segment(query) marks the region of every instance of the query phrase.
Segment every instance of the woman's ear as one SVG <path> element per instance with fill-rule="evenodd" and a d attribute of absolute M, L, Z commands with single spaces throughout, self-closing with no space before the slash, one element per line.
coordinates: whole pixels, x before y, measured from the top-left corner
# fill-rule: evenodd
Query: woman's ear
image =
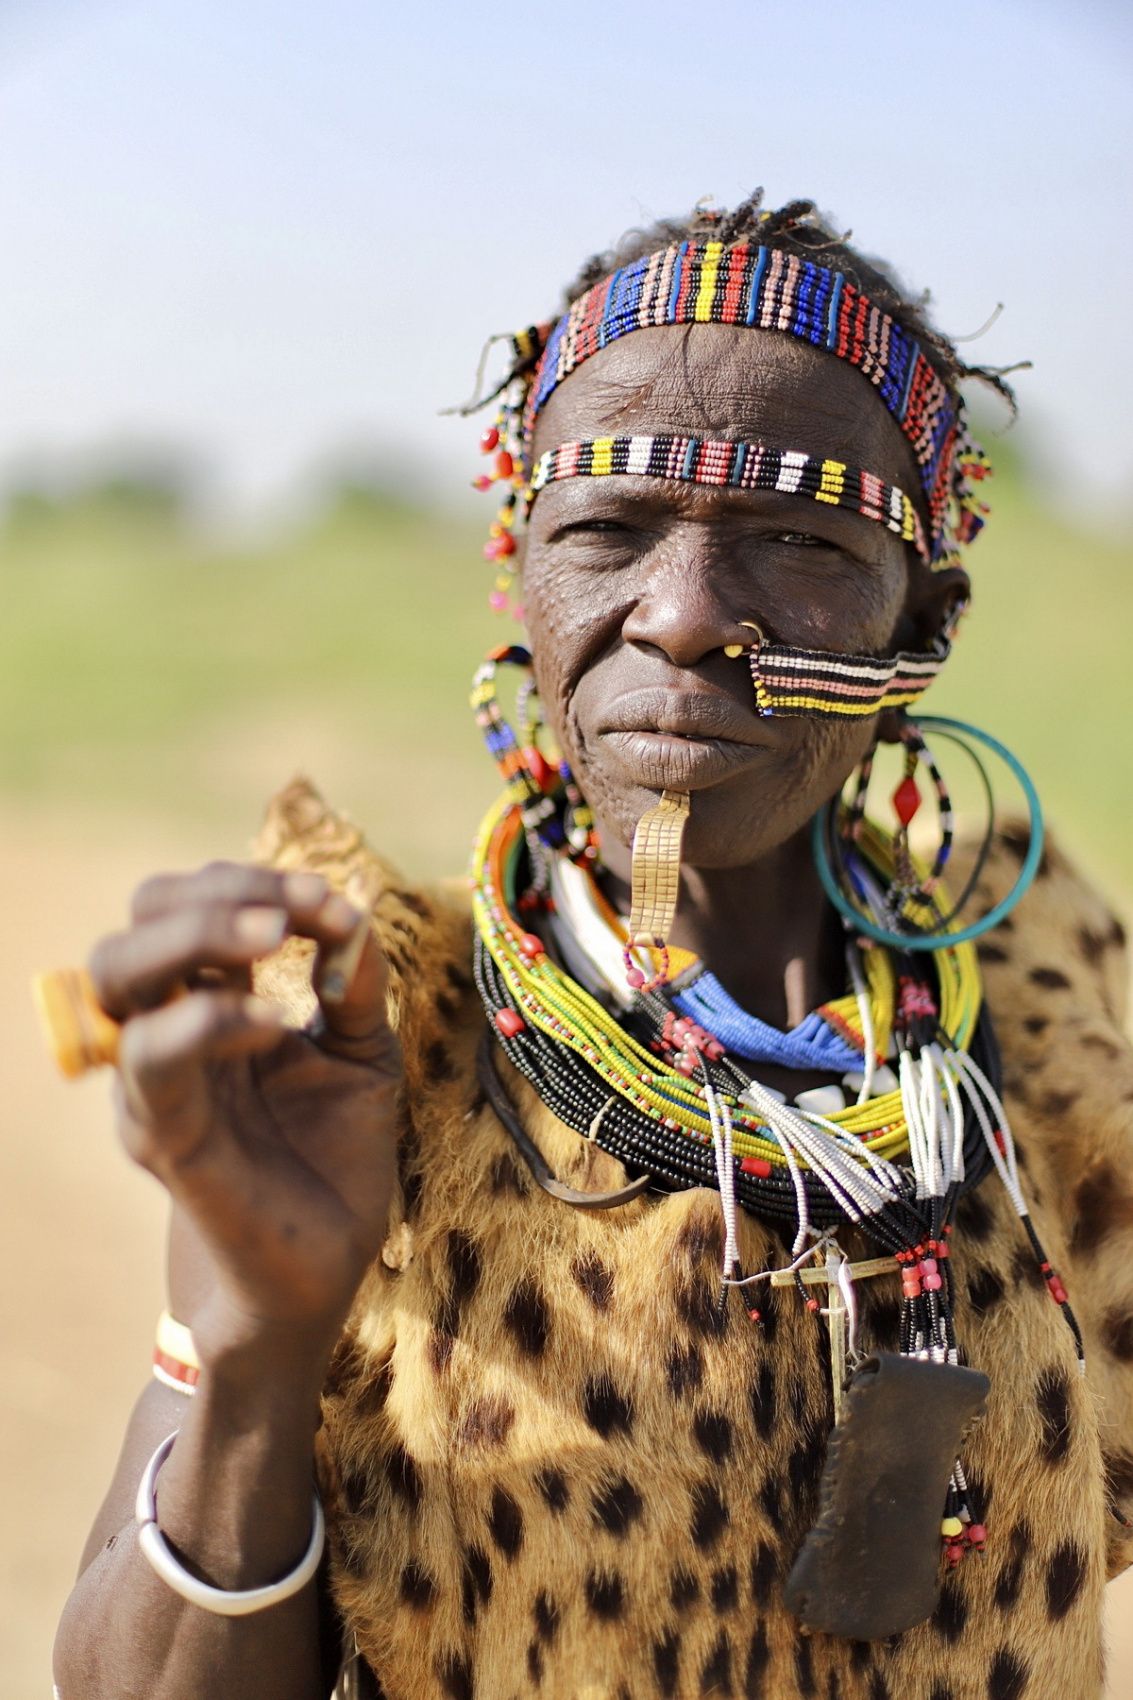
<path fill-rule="evenodd" d="M 950 567 L 931 572 L 918 558 L 915 568 L 910 571 L 905 610 L 908 624 L 914 636 L 912 647 L 925 648 L 946 629 L 954 612 L 971 599 L 971 588 L 968 574 L 961 567 Z"/>
<path fill-rule="evenodd" d="M 910 566 L 906 603 L 895 638 L 895 647 L 904 650 L 927 650 L 933 640 L 944 632 L 955 612 L 969 601 L 971 593 L 970 580 L 963 568 L 951 567 L 933 572 L 917 557 Z M 877 734 L 880 742 L 898 743 L 899 710 L 887 710 L 879 717 Z"/>

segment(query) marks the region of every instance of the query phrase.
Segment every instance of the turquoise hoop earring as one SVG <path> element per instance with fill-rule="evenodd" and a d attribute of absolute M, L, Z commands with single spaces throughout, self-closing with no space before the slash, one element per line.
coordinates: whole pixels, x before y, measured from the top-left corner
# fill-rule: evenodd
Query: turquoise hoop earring
<path fill-rule="evenodd" d="M 1035 786 L 1020 762 L 1004 745 L 985 731 L 962 721 L 944 717 L 918 716 L 918 725 L 930 731 L 967 735 L 996 755 L 1015 776 L 1025 796 L 1029 813 L 1030 844 L 1012 890 L 981 919 L 955 931 L 923 934 L 901 933 L 878 926 L 857 910 L 837 884 L 827 844 L 827 831 L 835 801 L 820 809 L 812 821 L 812 850 L 818 874 L 826 896 L 856 933 L 897 950 L 928 951 L 973 940 L 992 930 L 1011 912 L 1029 888 L 1038 870 L 1044 845 L 1044 826 L 1041 805 Z"/>

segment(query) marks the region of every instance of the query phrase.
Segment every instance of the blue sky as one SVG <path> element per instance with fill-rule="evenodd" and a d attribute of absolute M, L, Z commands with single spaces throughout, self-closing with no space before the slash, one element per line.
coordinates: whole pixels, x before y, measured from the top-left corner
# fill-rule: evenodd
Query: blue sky
<path fill-rule="evenodd" d="M 952 334 L 976 330 L 1000 300 L 1006 311 L 968 354 L 994 364 L 1030 357 L 1036 367 L 1017 379 L 1026 429 L 1063 498 L 1109 505 L 1133 494 L 1133 340 L 1128 331 L 1133 24 L 1118 0 L 990 0 L 982 7 L 861 0 L 859 4 L 573 3 L 569 8 L 280 0 L 2 0 L 0 29 L 0 478 L 36 464 L 74 465 L 114 444 L 187 448 L 216 471 L 218 491 L 244 509 L 276 505 L 324 458 L 352 450 L 388 454 L 455 493 L 474 470 L 476 426 L 437 418 L 438 409 L 467 395 L 483 336 L 544 316 L 581 259 L 628 227 L 710 195 L 727 204 L 761 182 L 774 202 L 809 193 L 917 287 L 932 286 L 937 321 Z"/>

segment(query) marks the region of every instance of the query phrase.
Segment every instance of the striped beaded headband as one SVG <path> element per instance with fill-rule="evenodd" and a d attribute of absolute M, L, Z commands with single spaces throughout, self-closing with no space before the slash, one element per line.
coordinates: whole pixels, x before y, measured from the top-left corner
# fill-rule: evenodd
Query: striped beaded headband
<path fill-rule="evenodd" d="M 920 518 L 907 495 L 870 473 L 829 458 L 770 448 L 763 444 L 663 435 L 634 435 L 567 442 L 543 454 L 534 466 L 527 489 L 529 502 L 548 484 L 575 477 L 632 474 L 677 481 L 750 490 L 761 489 L 811 497 L 818 502 L 845 508 L 881 524 L 914 546 L 927 563 L 929 554 Z"/>
<path fill-rule="evenodd" d="M 929 518 L 932 566 L 957 565 L 959 546 L 974 539 L 987 513 L 974 488 L 991 471 L 985 456 L 967 432 L 962 402 L 936 370 L 915 337 L 874 304 L 846 275 L 764 245 L 685 241 L 623 266 L 577 299 L 549 331 L 525 389 L 520 448 L 527 459 L 536 417 L 556 387 L 586 359 L 623 335 L 651 326 L 714 323 L 785 332 L 848 361 L 868 378 L 914 450 Z M 540 333 L 527 330 L 514 340 L 517 358 L 531 360 Z"/>

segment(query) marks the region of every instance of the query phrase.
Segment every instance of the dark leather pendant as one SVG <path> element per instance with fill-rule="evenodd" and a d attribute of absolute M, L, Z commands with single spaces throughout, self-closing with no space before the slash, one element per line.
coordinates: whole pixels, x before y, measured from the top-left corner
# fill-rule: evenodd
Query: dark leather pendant
<path fill-rule="evenodd" d="M 784 1587 L 785 1604 L 805 1628 L 860 1640 L 882 1639 L 924 1621 L 935 1609 L 940 1591 L 942 1546 L 940 1528 L 949 1481 L 966 1424 L 981 1410 L 991 1383 L 979 1371 L 878 1352 L 859 1366 L 848 1387 L 844 1417 L 832 1432 L 821 1483 L 818 1521 L 808 1534 Z"/>

